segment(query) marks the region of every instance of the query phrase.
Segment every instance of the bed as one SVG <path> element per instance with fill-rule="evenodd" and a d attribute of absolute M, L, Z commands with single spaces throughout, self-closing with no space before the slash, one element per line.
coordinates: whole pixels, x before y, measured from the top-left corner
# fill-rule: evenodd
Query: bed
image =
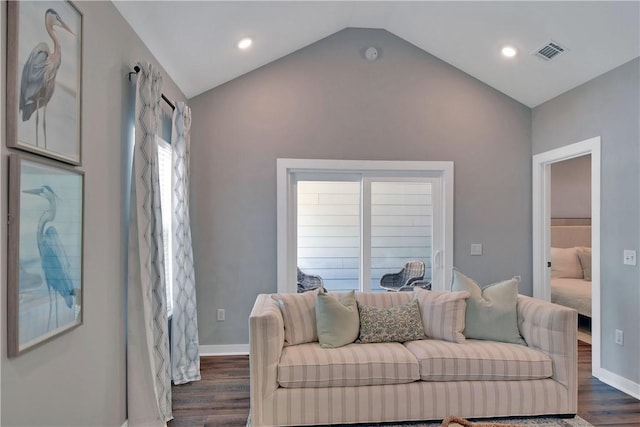
<path fill-rule="evenodd" d="M 551 232 L 551 301 L 558 304 L 576 309 L 580 315 L 591 318 L 591 230 L 590 219 L 552 219 Z"/>

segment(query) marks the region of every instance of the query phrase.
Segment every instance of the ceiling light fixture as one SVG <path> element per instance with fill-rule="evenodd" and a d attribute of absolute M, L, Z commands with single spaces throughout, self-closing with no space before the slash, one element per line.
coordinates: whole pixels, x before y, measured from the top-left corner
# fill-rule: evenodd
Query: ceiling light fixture
<path fill-rule="evenodd" d="M 252 39 L 247 37 L 240 40 L 237 45 L 239 49 L 244 50 L 248 49 L 252 44 L 253 43 Z"/>
<path fill-rule="evenodd" d="M 508 45 L 507 45 L 503 47 L 502 47 L 501 51 L 502 55 L 508 58 L 511 58 L 516 56 L 518 52 L 516 48 L 512 46 Z"/>

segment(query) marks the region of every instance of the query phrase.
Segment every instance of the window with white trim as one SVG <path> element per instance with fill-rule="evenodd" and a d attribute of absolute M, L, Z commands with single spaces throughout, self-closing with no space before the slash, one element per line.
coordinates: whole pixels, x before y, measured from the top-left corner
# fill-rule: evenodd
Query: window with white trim
<path fill-rule="evenodd" d="M 355 290 L 380 291 L 380 278 L 386 273 L 398 272 L 407 261 L 418 260 L 426 264 L 424 280 L 433 282 L 432 289 L 446 289 L 452 264 L 453 208 L 453 162 L 404 162 L 278 159 L 278 292 L 296 292 L 296 266 L 306 273 L 321 276 L 325 287 L 331 291 Z"/>

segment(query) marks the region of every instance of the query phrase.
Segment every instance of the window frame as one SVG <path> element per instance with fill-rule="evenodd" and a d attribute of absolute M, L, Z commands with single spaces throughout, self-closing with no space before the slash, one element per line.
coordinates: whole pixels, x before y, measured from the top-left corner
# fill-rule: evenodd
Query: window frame
<path fill-rule="evenodd" d="M 441 206 L 434 208 L 434 222 L 436 213 L 443 222 L 437 236 L 434 232 L 433 271 L 432 290 L 446 290 L 451 280 L 451 272 L 453 265 L 453 249 L 454 165 L 453 161 L 380 161 L 301 159 L 277 158 L 277 292 L 282 293 L 296 293 L 297 239 L 297 189 L 296 182 L 299 177 L 318 177 L 325 181 L 331 174 L 337 179 L 352 179 L 355 175 L 362 176 L 362 182 L 398 178 L 438 178 L 439 184 L 434 190 L 440 194 Z M 442 245 L 436 250 L 435 245 L 436 241 Z M 363 217 L 363 227 L 369 222 Z"/>

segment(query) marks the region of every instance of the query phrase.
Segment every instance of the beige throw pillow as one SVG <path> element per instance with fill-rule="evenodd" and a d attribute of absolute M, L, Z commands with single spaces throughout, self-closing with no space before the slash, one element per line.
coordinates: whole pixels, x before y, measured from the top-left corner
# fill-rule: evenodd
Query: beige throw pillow
<path fill-rule="evenodd" d="M 591 268 L 592 264 L 592 253 L 590 247 L 577 247 L 577 253 L 581 266 L 584 278 L 584 280 L 591 281 L 592 279 L 592 272 Z"/>
<path fill-rule="evenodd" d="M 465 337 L 462 333 L 465 327 L 465 320 L 466 300 L 470 295 L 468 291 L 455 292 L 433 291 L 426 290 L 419 288 L 415 288 L 414 293 L 414 299 L 418 301 L 423 325 L 426 336 L 429 338 L 458 343 L 464 343 Z"/>
<path fill-rule="evenodd" d="M 559 248 L 551 247 L 551 278 L 570 278 L 583 279 L 583 270 L 578 257 L 578 250 L 576 247 L 568 248 Z"/>
<path fill-rule="evenodd" d="M 315 306 L 318 293 L 322 288 L 304 293 L 294 294 L 271 294 L 272 299 L 276 301 L 282 313 L 284 324 L 285 346 L 318 341 L 316 326 Z"/>

